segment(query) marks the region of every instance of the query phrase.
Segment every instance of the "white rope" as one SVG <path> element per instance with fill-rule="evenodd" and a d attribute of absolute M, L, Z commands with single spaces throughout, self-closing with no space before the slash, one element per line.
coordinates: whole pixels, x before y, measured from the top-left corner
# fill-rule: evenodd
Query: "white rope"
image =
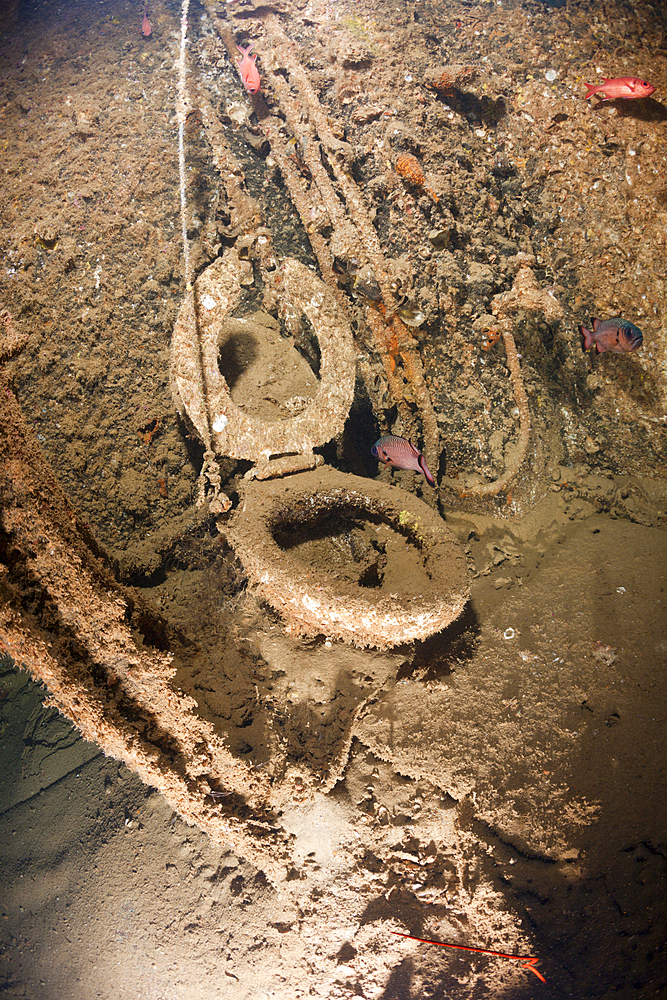
<path fill-rule="evenodd" d="M 186 287 L 190 289 L 191 283 L 189 247 L 187 236 L 186 201 L 186 180 L 184 142 L 184 133 L 187 103 L 186 76 L 187 19 L 189 4 L 189 0 L 183 0 L 182 4 L 181 25 L 181 39 L 179 61 L 178 97 L 177 106 L 177 117 L 179 128 L 179 166 L 181 217 L 185 277 Z"/>

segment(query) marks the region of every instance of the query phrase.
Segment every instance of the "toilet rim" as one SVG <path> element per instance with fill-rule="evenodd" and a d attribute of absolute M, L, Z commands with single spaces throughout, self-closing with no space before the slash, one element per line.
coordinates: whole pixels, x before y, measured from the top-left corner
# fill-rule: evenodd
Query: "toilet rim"
<path fill-rule="evenodd" d="M 384 649 L 427 637 L 445 628 L 459 616 L 469 597 L 467 562 L 459 543 L 438 513 L 412 494 L 386 484 L 325 468 L 312 472 L 302 472 L 277 482 L 252 482 L 244 484 L 241 502 L 224 529 L 250 580 L 262 596 L 282 615 L 289 630 L 311 635 L 322 634 L 361 646 L 372 646 Z M 366 514 L 369 520 L 380 520 L 417 546 L 432 582 L 431 592 L 415 602 L 414 595 L 380 595 L 374 589 L 360 587 L 353 595 L 349 584 L 338 583 L 332 574 L 320 571 L 316 577 L 305 562 L 278 545 L 273 532 L 283 524 L 313 522 L 329 514 Z"/>
<path fill-rule="evenodd" d="M 312 454 L 314 448 L 327 442 L 342 430 L 353 400 L 356 356 L 351 328 L 332 291 L 306 266 L 291 258 L 284 259 L 276 271 L 272 293 L 277 295 L 281 314 L 288 326 L 304 313 L 309 321 L 319 344 L 321 362 L 317 390 L 313 398 L 298 415 L 277 421 L 267 421 L 245 413 L 233 401 L 226 381 L 218 366 L 220 342 L 226 320 L 241 298 L 241 286 L 253 283 L 252 266 L 231 248 L 201 274 L 181 305 L 171 340 L 171 383 L 177 410 L 189 417 L 206 446 L 217 455 L 263 463 L 272 456 Z"/>

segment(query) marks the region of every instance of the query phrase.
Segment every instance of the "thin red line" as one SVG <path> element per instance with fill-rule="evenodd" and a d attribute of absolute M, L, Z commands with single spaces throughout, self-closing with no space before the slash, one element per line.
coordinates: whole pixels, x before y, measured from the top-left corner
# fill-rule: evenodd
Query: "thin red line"
<path fill-rule="evenodd" d="M 390 932 L 396 935 L 423 943 L 431 944 L 443 947 L 468 951 L 520 961 L 523 965 L 537 976 L 542 982 L 546 982 L 545 978 L 534 966 L 540 960 L 535 957 L 513 955 L 487 949 L 441 942 L 436 941 L 398 932 Z"/>

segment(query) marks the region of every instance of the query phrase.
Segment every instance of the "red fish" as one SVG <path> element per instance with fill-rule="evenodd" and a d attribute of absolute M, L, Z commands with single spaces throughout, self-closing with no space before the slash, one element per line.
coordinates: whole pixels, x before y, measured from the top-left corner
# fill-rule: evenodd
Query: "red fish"
<path fill-rule="evenodd" d="M 142 35 L 146 38 L 150 36 L 152 32 L 152 27 L 150 22 L 147 17 L 147 4 L 145 4 L 144 9 L 142 25 Z"/>
<path fill-rule="evenodd" d="M 427 465 L 423 454 L 413 446 L 410 441 L 402 437 L 392 435 L 388 435 L 380 438 L 371 448 L 371 452 L 380 461 L 392 468 L 403 470 L 412 470 L 423 473 L 430 486 L 436 486 L 435 481 Z"/>
<path fill-rule="evenodd" d="M 604 101 L 619 98 L 630 99 L 643 98 L 651 95 L 656 89 L 653 85 L 637 78 L 627 78 L 605 79 L 599 84 L 584 84 L 588 89 L 584 99 L 588 99 L 594 94 L 599 94 Z"/>
<path fill-rule="evenodd" d="M 602 321 L 594 319 L 592 332 L 583 326 L 578 327 L 583 338 L 584 351 L 588 351 L 595 345 L 596 355 L 609 351 L 613 353 L 623 353 L 638 350 L 643 344 L 643 335 L 640 329 L 632 323 L 617 317 Z"/>
<path fill-rule="evenodd" d="M 257 56 L 256 54 L 250 55 L 250 51 L 254 47 L 254 43 L 245 49 L 237 44 L 237 48 L 242 55 L 242 59 L 237 59 L 237 63 L 242 81 L 246 91 L 250 94 L 254 94 L 259 91 L 261 82 L 258 70 L 255 63 Z"/>

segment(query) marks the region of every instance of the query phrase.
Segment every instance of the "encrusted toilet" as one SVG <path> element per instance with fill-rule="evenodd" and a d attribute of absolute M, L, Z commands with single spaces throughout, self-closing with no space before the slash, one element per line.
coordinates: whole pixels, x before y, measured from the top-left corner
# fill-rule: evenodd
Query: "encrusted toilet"
<path fill-rule="evenodd" d="M 331 637 L 356 645 L 386 648 L 436 634 L 459 616 L 469 596 L 466 562 L 458 542 L 437 513 L 415 496 L 391 485 L 322 467 L 323 459 L 313 451 L 342 432 L 353 399 L 355 376 L 355 349 L 350 325 L 333 292 L 304 264 L 288 258 L 265 276 L 265 298 L 282 319 L 287 333 L 296 337 L 305 325 L 320 350 L 319 380 L 313 398 L 292 404 L 293 414 L 269 421 L 237 405 L 220 366 L 220 349 L 230 338 L 244 336 L 246 380 L 252 386 L 253 357 L 266 355 L 266 339 L 275 344 L 276 332 L 260 313 L 233 317 L 241 302 L 243 287 L 253 285 L 253 267 L 230 249 L 199 277 L 181 305 L 171 343 L 171 385 L 178 412 L 190 421 L 206 448 L 200 495 L 208 488 L 212 511 L 226 515 L 232 503 L 220 490 L 217 459 L 223 456 L 255 463 L 246 473 L 239 505 L 219 523 L 243 564 L 250 581 L 282 617 L 288 630 Z M 348 537 L 353 530 L 363 553 L 358 576 L 308 562 L 308 538 L 328 532 Z M 387 559 L 387 553 L 406 561 L 389 594 L 371 565 Z"/>

